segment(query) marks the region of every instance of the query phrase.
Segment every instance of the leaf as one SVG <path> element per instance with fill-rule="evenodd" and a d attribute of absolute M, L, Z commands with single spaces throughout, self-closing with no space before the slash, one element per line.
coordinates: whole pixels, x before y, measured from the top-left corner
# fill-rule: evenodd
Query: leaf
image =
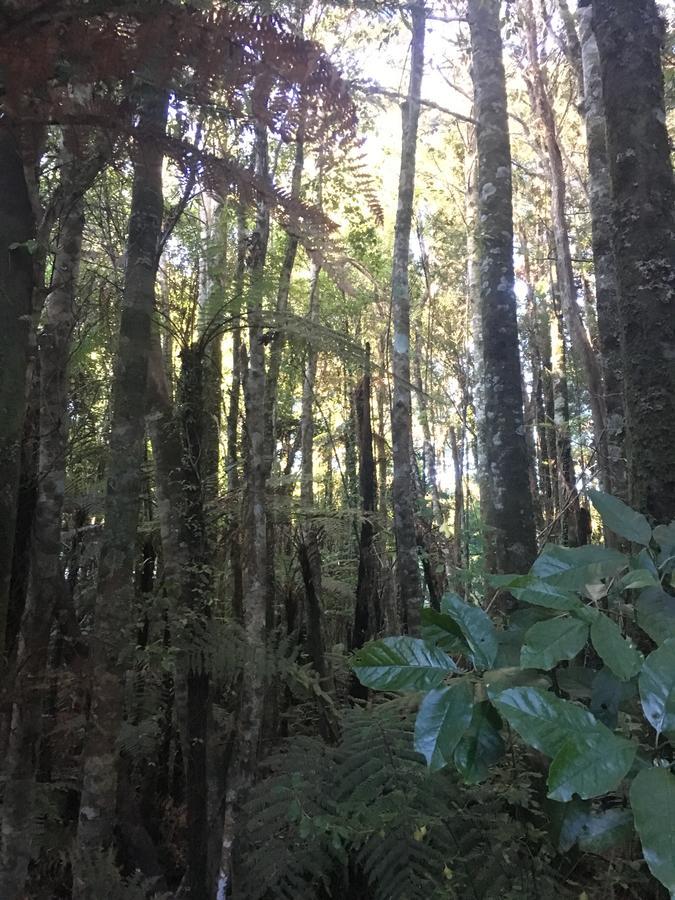
<path fill-rule="evenodd" d="M 441 605 L 442 612 L 452 618 L 458 625 L 470 650 L 470 653 L 476 668 L 487 669 L 493 664 L 498 652 L 498 644 L 497 633 L 490 618 L 480 607 L 469 605 L 454 594 L 447 594 L 442 598 Z"/>
<path fill-rule="evenodd" d="M 461 738 L 454 752 L 454 763 L 467 784 L 478 784 L 489 776 L 489 767 L 495 763 L 503 756 L 505 748 L 500 732 L 501 720 L 491 704 L 482 701 L 474 706 L 470 726 Z"/>
<path fill-rule="evenodd" d="M 660 579 L 650 570 L 642 568 L 631 570 L 625 574 L 618 586 L 620 590 L 633 590 L 660 586 Z"/>
<path fill-rule="evenodd" d="M 654 530 L 653 535 L 656 542 L 662 551 L 669 553 L 675 553 L 675 522 L 672 522 L 668 525 L 658 525 Z"/>
<path fill-rule="evenodd" d="M 660 588 L 648 588 L 641 593 L 635 604 L 638 624 L 649 636 L 655 643 L 660 644 L 670 638 L 675 638 L 675 598 Z"/>
<path fill-rule="evenodd" d="M 492 576 L 491 581 L 494 585 L 509 591 L 516 599 L 529 604 L 557 610 L 569 610 L 579 606 L 580 600 L 573 594 L 532 575 L 524 575 L 522 576 Z"/>
<path fill-rule="evenodd" d="M 650 654 L 645 661 L 639 679 L 639 689 L 643 710 L 646 718 L 659 734 L 663 732 L 675 732 L 675 639 L 671 638 Z"/>
<path fill-rule="evenodd" d="M 416 718 L 414 742 L 415 750 L 425 757 L 428 767 L 433 770 L 441 769 L 451 761 L 455 748 L 471 723 L 473 708 L 473 692 L 471 684 L 467 681 L 463 680 L 454 685 L 430 691 L 423 699 Z"/>
<path fill-rule="evenodd" d="M 571 734 L 562 745 L 551 762 L 548 778 L 549 798 L 563 802 L 568 801 L 576 794 L 582 799 L 590 799 L 614 790 L 627 774 L 635 757 L 637 748 L 635 744 L 615 735 L 599 722 L 594 728 L 584 733 Z"/>
<path fill-rule="evenodd" d="M 423 691 L 438 687 L 448 674 L 459 671 L 451 658 L 444 652 L 420 639 L 405 637 L 390 637 L 365 645 L 354 657 L 352 667 L 360 681 L 364 686 L 377 690 L 400 691 Z"/>
<path fill-rule="evenodd" d="M 524 669 L 519 666 L 513 666 L 490 670 L 484 673 L 483 680 L 487 686 L 489 695 L 496 695 L 505 690 L 512 687 L 529 686 L 539 687 L 545 691 L 550 685 L 550 678 L 537 670 L 531 669 Z"/>
<path fill-rule="evenodd" d="M 600 514 L 604 525 L 614 533 L 635 543 L 648 546 L 652 536 L 652 530 L 645 516 L 638 512 L 633 510 L 619 499 L 608 494 L 595 490 L 589 489 L 587 493 L 593 504 Z"/>
<path fill-rule="evenodd" d="M 582 833 L 582 829 L 587 823 L 590 813 L 590 802 L 575 798 L 566 804 L 553 801 L 546 801 L 545 810 L 549 818 L 551 835 L 558 850 L 564 853 L 568 852 L 577 841 Z"/>
<path fill-rule="evenodd" d="M 424 608 L 421 613 L 422 629 L 422 638 L 426 641 L 435 645 L 450 654 L 461 653 L 467 654 L 470 652 L 462 631 L 455 621 L 451 617 L 429 608 Z"/>
<path fill-rule="evenodd" d="M 596 673 L 592 670 L 584 666 L 569 666 L 560 669 L 556 674 L 556 681 L 559 688 L 566 693 L 570 695 L 571 699 L 590 698 L 592 694 L 592 685 Z"/>
<path fill-rule="evenodd" d="M 555 756 L 569 736 L 594 729 L 598 724 L 594 716 L 586 709 L 571 702 L 560 699 L 551 694 L 532 687 L 515 687 L 490 697 L 493 703 L 502 716 L 529 745 L 551 757 Z"/>
<path fill-rule="evenodd" d="M 616 808 L 611 808 L 596 814 L 589 814 L 578 837 L 579 848 L 585 852 L 600 853 L 627 842 L 633 837 L 633 816 L 630 809 Z"/>
<path fill-rule="evenodd" d="M 675 893 L 675 776 L 663 768 L 649 768 L 638 773 L 631 786 L 630 799 L 637 831 L 641 841 L 644 858 L 651 872 L 671 893 Z"/>
<path fill-rule="evenodd" d="M 618 720 L 618 713 L 621 703 L 636 693 L 636 685 L 619 680 L 606 666 L 594 675 L 591 698 L 590 711 L 604 724 L 610 728 L 614 728 Z"/>
<path fill-rule="evenodd" d="M 643 658 L 630 640 L 623 637 L 617 624 L 604 614 L 600 614 L 592 624 L 590 633 L 593 646 L 607 667 L 622 681 L 627 681 L 637 675 L 643 663 Z"/>
<path fill-rule="evenodd" d="M 596 545 L 589 545 L 572 548 L 562 547 L 548 544 L 532 566 L 531 573 L 550 584 L 568 591 L 582 591 L 587 584 L 594 584 L 602 579 L 615 575 L 629 564 L 627 558 L 617 550 Z"/>
<path fill-rule="evenodd" d="M 550 670 L 560 661 L 574 658 L 585 646 L 588 636 L 588 626 L 579 620 L 566 616 L 535 624 L 527 631 L 521 653 L 521 667 L 526 668 L 538 668 L 546 670 Z"/>

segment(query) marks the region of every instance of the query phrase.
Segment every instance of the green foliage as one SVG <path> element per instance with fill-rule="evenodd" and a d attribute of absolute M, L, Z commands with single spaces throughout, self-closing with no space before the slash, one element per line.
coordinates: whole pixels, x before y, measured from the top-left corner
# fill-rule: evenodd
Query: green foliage
<path fill-rule="evenodd" d="M 468 785 L 487 778 L 504 751 L 504 723 L 530 747 L 548 757 L 547 798 L 555 803 L 551 832 L 563 851 L 575 844 L 592 854 L 626 841 L 632 830 L 632 813 L 618 804 L 625 802 L 625 782 L 631 779 L 630 798 L 644 857 L 652 872 L 672 893 L 675 889 L 675 777 L 664 767 L 673 750 L 658 742 L 675 736 L 675 598 L 669 590 L 675 535 L 673 525 L 652 530 L 645 518 L 614 498 L 593 490 L 590 495 L 608 530 L 643 548 L 636 557 L 595 545 L 573 548 L 546 546 L 528 575 L 496 577 L 492 582 L 525 604 L 499 632 L 484 612 L 451 594 L 443 599 L 441 614 L 425 610 L 423 640 L 414 640 L 415 658 L 422 662 L 417 678 L 411 655 L 405 673 L 405 687 L 424 691 L 415 726 L 415 748 L 423 754 L 431 771 L 452 763 Z M 365 685 L 386 690 L 401 682 L 400 666 L 387 672 L 387 651 L 402 638 L 368 644 L 360 652 L 353 667 Z M 443 653 L 473 662 L 474 672 L 462 671 L 456 664 L 443 666 L 437 655 Z M 519 665 L 492 669 L 496 661 L 519 647 Z M 647 635 L 639 635 L 629 620 L 635 617 L 626 591 L 639 591 L 635 604 L 637 622 Z M 643 645 L 648 636 L 660 645 L 645 658 L 635 644 Z M 656 731 L 656 768 L 650 767 L 653 740 L 648 725 Z M 586 803 L 596 797 L 612 804 L 599 811 Z M 595 656 L 589 650 L 585 663 L 569 666 L 591 643 Z M 642 719 L 634 700 L 637 684 L 643 713 Z"/>
<path fill-rule="evenodd" d="M 247 802 L 234 891 L 237 900 L 328 900 L 363 900 L 449 900 L 462 897 L 480 900 L 533 897 L 543 900 L 569 896 L 561 886 L 541 827 L 545 819 L 531 796 L 532 773 L 520 769 L 489 785 L 466 788 L 447 770 L 430 773 L 413 747 L 413 722 L 417 699 L 409 695 L 365 709 L 347 709 L 341 721 L 341 741 L 333 748 L 314 738 L 296 736 L 264 764 L 265 773 Z M 454 753 L 459 766 L 469 773 L 472 784 L 479 780 L 477 745 L 495 761 L 502 751 L 498 717 L 488 704 L 476 704 L 471 724 Z M 508 811 L 521 803 L 532 824 L 529 829 Z"/>

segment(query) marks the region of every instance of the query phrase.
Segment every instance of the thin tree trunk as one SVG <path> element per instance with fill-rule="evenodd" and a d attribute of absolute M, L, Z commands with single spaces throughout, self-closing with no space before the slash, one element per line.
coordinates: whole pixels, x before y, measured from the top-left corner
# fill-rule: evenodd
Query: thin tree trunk
<path fill-rule="evenodd" d="M 533 105 L 541 124 L 546 148 L 551 197 L 551 217 L 556 259 L 557 277 L 563 312 L 574 352 L 584 376 L 589 395 L 599 476 L 603 490 L 611 490 L 604 390 L 601 367 L 592 346 L 578 307 L 566 212 L 566 183 L 564 167 L 553 110 L 544 73 L 541 67 L 537 42 L 537 27 L 532 0 L 521 0 L 528 51 Z"/>
<path fill-rule="evenodd" d="M 163 211 L 162 178 L 163 152 L 161 141 L 166 124 L 168 97 L 154 88 L 145 87 L 140 107 L 127 247 L 127 259 L 116 371 L 113 382 L 110 450 L 106 502 L 91 653 L 92 665 L 91 705 L 84 750 L 84 764 L 77 841 L 79 859 L 89 858 L 101 847 L 111 844 L 115 819 L 117 776 L 116 742 L 122 720 L 124 671 L 119 661 L 129 626 L 133 586 L 131 577 L 134 565 L 144 451 L 146 396 L 158 251 Z M 82 882 L 81 869 L 74 867 L 73 898 L 86 898 L 88 887 Z"/>
<path fill-rule="evenodd" d="M 609 480 L 609 488 L 614 495 L 626 499 L 627 488 L 624 439 L 625 423 L 623 373 L 616 264 L 612 249 L 612 207 L 601 67 L 597 42 L 592 27 L 592 10 L 580 7 L 578 13 L 580 40 L 578 52 L 583 74 L 583 107 L 586 131 L 595 287 L 599 339 L 602 357 L 605 394 Z M 571 42 L 576 32 L 572 18 L 564 0 L 559 0 Z"/>
<path fill-rule="evenodd" d="M 664 31 L 654 0 L 592 0 L 593 28 L 598 43 L 602 76 L 612 203 L 614 250 L 616 260 L 625 385 L 629 492 L 631 505 L 660 522 L 669 522 L 675 513 L 675 469 L 671 463 L 675 436 L 675 201 L 675 187 L 666 126 L 661 49 Z M 587 0 L 579 5 L 587 8 Z"/>
<path fill-rule="evenodd" d="M 463 548 L 464 530 L 464 476 L 463 453 L 463 439 L 459 441 L 456 427 L 451 426 L 449 430 L 450 443 L 453 462 L 454 480 L 454 511 L 453 536 L 455 559 L 455 564 L 458 569 L 462 569 L 464 564 L 464 552 Z"/>
<path fill-rule="evenodd" d="M 254 775 L 262 727 L 267 676 L 266 648 L 267 642 L 268 563 L 267 558 L 267 482 L 265 404 L 265 363 L 262 310 L 264 268 L 269 239 L 270 216 L 267 200 L 262 195 L 258 197 L 254 227 L 250 236 L 248 262 L 249 284 L 247 303 L 249 346 L 248 358 L 242 349 L 243 388 L 246 418 L 245 489 L 242 507 L 242 551 L 244 614 L 247 654 L 243 672 L 239 719 L 232 761 L 228 771 L 217 893 L 218 900 L 223 900 L 231 888 L 233 851 L 241 800 Z M 258 121 L 255 126 L 256 176 L 264 181 L 269 177 L 268 147 L 266 126 Z"/>
<path fill-rule="evenodd" d="M 564 545 L 578 546 L 578 529 L 579 503 L 571 444 L 569 402 L 568 391 L 565 341 L 561 313 L 557 310 L 551 319 L 551 374 L 554 403 L 554 415 L 558 479 L 560 503 L 560 543 Z"/>
<path fill-rule="evenodd" d="M 525 572 L 536 555 L 536 540 L 528 477 L 528 461 L 524 433 L 522 388 L 514 282 L 511 160 L 500 24 L 500 0 L 470 0 L 468 10 L 472 52 L 472 71 L 477 124 L 479 245 L 485 417 L 486 421 L 486 458 L 489 483 L 489 501 L 486 517 L 493 549 L 494 565 L 499 572 Z"/>
<path fill-rule="evenodd" d="M 424 59 L 425 15 L 423 2 L 416 2 L 411 6 L 412 24 L 412 44 L 409 88 L 407 99 L 402 108 L 403 128 L 392 276 L 392 301 L 393 335 L 392 357 L 393 387 L 392 410 L 393 479 L 392 496 L 394 511 L 394 532 L 396 540 L 396 573 L 399 596 L 406 631 L 411 634 L 419 633 L 422 603 L 415 521 L 415 497 L 410 452 L 412 431 L 410 344 L 410 297 L 408 271 L 415 178 L 415 161 Z"/>
<path fill-rule="evenodd" d="M 439 529 L 444 523 L 443 513 L 441 508 L 437 474 L 436 453 L 430 427 L 427 397 L 423 384 L 421 364 L 421 339 L 416 329 L 414 357 L 413 355 L 414 385 L 418 406 L 419 418 L 423 436 L 423 454 L 425 483 L 429 485 L 433 522 Z"/>
<path fill-rule="evenodd" d="M 203 422 L 200 427 L 202 442 L 200 462 L 206 501 L 211 504 L 218 497 L 220 469 L 220 436 L 222 413 L 222 329 L 224 314 L 224 292 L 221 274 L 226 265 L 220 219 L 222 211 L 222 206 L 207 194 L 203 199 L 204 218 L 202 224 L 202 255 L 200 261 L 199 308 L 198 337 L 203 346 L 203 359 L 204 375 L 202 384 Z"/>
<path fill-rule="evenodd" d="M 21 446 L 23 437 L 33 305 L 34 267 L 30 242 L 36 238 L 35 222 L 17 135 L 11 127 L 4 125 L 0 130 L 0 289 L 2 297 L 0 304 L 0 441 L 0 592 L 0 666 L 4 664 L 5 640 L 20 473 Z"/>
<path fill-rule="evenodd" d="M 232 607 L 236 619 L 243 624 L 243 593 L 241 551 L 241 534 L 238 516 L 234 511 L 241 507 L 240 496 L 238 429 L 240 409 L 242 349 L 241 340 L 241 327 L 238 319 L 232 333 L 232 374 L 227 419 L 227 482 L 230 505 L 233 511 L 230 515 L 227 531 L 227 538 L 232 586 Z M 234 315 L 239 317 L 242 310 L 246 261 L 246 219 L 244 206 L 240 203 L 237 219 L 237 258 L 234 282 Z"/>
<path fill-rule="evenodd" d="M 374 519 L 377 489 L 371 418 L 371 394 L 370 349 L 368 345 L 364 375 L 355 389 L 355 404 L 357 420 L 357 437 L 359 452 L 359 477 L 362 517 L 359 541 L 359 556 L 354 623 L 351 634 L 350 649 L 357 649 L 378 632 L 381 626 L 381 611 L 377 602 L 376 581 L 376 559 L 374 553 L 374 542 L 375 530 Z"/>
<path fill-rule="evenodd" d="M 21 626 L 20 644 L 17 663 L 20 670 L 19 695 L 15 700 L 5 771 L 6 782 L 2 810 L 2 853 L 0 863 L 0 897 L 18 897 L 23 893 L 31 852 L 31 842 L 34 823 L 33 798 L 40 738 L 42 734 L 42 718 L 49 639 L 55 606 L 67 589 L 61 562 L 61 532 L 68 430 L 68 365 L 74 321 L 74 298 L 77 281 L 84 223 L 82 195 L 75 195 L 62 215 L 51 290 L 46 300 L 44 326 L 39 339 L 40 363 L 40 399 L 39 474 L 35 521 L 33 525 L 28 599 Z M 62 155 L 62 179 L 71 181 L 76 162 L 71 153 L 66 131 Z"/>

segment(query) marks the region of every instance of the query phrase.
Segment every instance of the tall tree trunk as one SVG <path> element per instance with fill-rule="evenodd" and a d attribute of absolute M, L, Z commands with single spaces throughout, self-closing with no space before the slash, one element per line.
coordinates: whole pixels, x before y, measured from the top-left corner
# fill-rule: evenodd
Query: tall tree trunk
<path fill-rule="evenodd" d="M 599 48 L 605 109 L 620 317 L 622 326 L 630 503 L 659 522 L 670 521 L 675 514 L 675 469 L 671 463 L 675 437 L 675 201 L 675 186 L 666 127 L 661 52 L 663 29 L 654 0 L 592 0 L 593 26 Z M 587 8 L 587 0 L 579 5 Z"/>
<path fill-rule="evenodd" d="M 523 404 L 514 282 L 511 160 L 501 36 L 499 0 L 469 0 L 468 14 L 471 37 L 474 98 L 477 122 L 479 247 L 485 417 L 486 421 L 486 458 L 489 483 L 489 501 L 486 517 L 493 549 L 494 566 L 498 572 L 525 572 L 536 555 L 536 540 L 528 477 L 528 461 L 524 433 Z"/>
<path fill-rule="evenodd" d="M 163 214 L 162 174 L 163 158 L 162 139 L 166 125 L 168 97 L 153 87 L 145 87 L 140 104 L 127 249 L 127 258 L 116 368 L 112 389 L 112 417 L 105 511 L 91 652 L 92 665 L 91 704 L 84 749 L 83 775 L 77 840 L 79 859 L 87 858 L 112 841 L 116 807 L 117 763 L 116 743 L 122 719 L 124 670 L 119 659 L 129 629 L 133 586 L 131 577 L 134 566 L 144 452 L 146 399 L 158 250 Z M 80 866 L 74 867 L 73 898 L 85 898 L 88 890 L 82 879 Z"/>
<path fill-rule="evenodd" d="M 227 538 L 232 586 L 232 607 L 236 619 L 243 624 L 243 592 L 241 554 L 241 536 L 238 512 L 240 508 L 239 446 L 238 440 L 241 385 L 241 373 L 242 353 L 240 316 L 242 311 L 246 260 L 246 218 L 244 205 L 240 204 L 237 217 L 237 257 L 234 281 L 233 314 L 238 317 L 232 332 L 232 372 L 227 419 L 227 484 L 230 507 L 232 511 L 228 520 Z"/>
<path fill-rule="evenodd" d="M 36 236 L 34 215 L 24 173 L 24 167 L 17 134 L 6 123 L 0 130 L 0 289 L 3 298 L 0 304 L 0 424 L 0 516 L 0 667 L 4 662 L 5 640 L 20 473 L 21 446 L 23 437 L 32 314 L 32 297 L 34 285 L 34 268 L 30 243 Z"/>
<path fill-rule="evenodd" d="M 44 326 L 39 337 L 40 365 L 40 399 L 39 472 L 35 520 L 33 524 L 28 598 L 22 621 L 17 664 L 21 674 L 14 710 L 5 770 L 6 781 L 2 811 L 2 853 L 0 861 L 0 897 L 18 897 L 23 893 L 31 852 L 31 841 L 34 824 L 33 798 L 42 721 L 49 639 L 55 606 L 67 590 L 61 560 L 61 533 L 68 431 L 68 365 L 74 321 L 74 300 L 78 274 L 84 222 L 82 195 L 67 194 L 72 199 L 62 215 L 51 290 L 45 303 Z M 66 131 L 61 158 L 61 178 L 71 183 L 76 164 Z"/>
<path fill-rule="evenodd" d="M 453 462 L 454 480 L 454 516 L 453 529 L 454 559 L 457 569 L 462 569 L 464 565 L 464 550 L 463 546 L 464 534 L 464 461 L 463 456 L 464 448 L 463 429 L 458 436 L 458 428 L 451 426 L 449 430 L 450 443 Z"/>
<path fill-rule="evenodd" d="M 377 601 L 376 580 L 376 561 L 373 542 L 375 533 L 374 520 L 377 489 L 371 417 L 371 392 L 370 349 L 368 345 L 364 373 L 355 390 L 355 404 L 357 420 L 357 439 L 359 451 L 359 484 L 361 501 L 362 519 L 359 541 L 359 556 L 354 623 L 351 635 L 350 648 L 357 649 L 379 631 L 381 614 Z"/>
<path fill-rule="evenodd" d="M 554 415 L 558 479 L 560 528 L 560 543 L 564 545 L 577 546 L 579 543 L 577 526 L 579 514 L 579 503 L 571 444 L 570 421 L 565 339 L 561 312 L 557 309 L 551 317 L 551 377 L 554 402 Z"/>
<path fill-rule="evenodd" d="M 269 239 L 270 215 L 267 199 L 260 194 L 257 201 L 255 223 L 249 239 L 248 262 L 249 283 L 247 301 L 249 347 L 248 358 L 242 350 L 243 388 L 245 404 L 245 488 L 242 506 L 242 549 L 244 616 L 247 649 L 243 675 L 238 726 L 232 760 L 228 771 L 217 896 L 223 900 L 231 887 L 232 857 L 241 800 L 254 775 L 262 726 L 267 675 L 266 651 L 267 641 L 268 570 L 267 551 L 267 482 L 265 408 L 265 362 L 262 301 L 264 288 L 263 277 Z M 269 177 L 268 144 L 266 126 L 258 121 L 255 126 L 255 175 L 265 182 Z"/>
<path fill-rule="evenodd" d="M 266 435 L 268 466 L 271 471 L 272 460 L 276 435 L 276 416 L 278 393 L 278 384 L 281 367 L 285 331 L 291 280 L 299 243 L 297 236 L 289 233 L 286 240 L 286 245 L 279 280 L 275 316 L 275 334 L 270 349 L 266 386 L 265 404 L 266 414 Z M 298 136 L 291 180 L 290 200 L 300 201 L 304 161 L 304 148 L 302 137 Z"/>
<path fill-rule="evenodd" d="M 429 487 L 433 521 L 436 526 L 440 528 L 443 524 L 443 513 L 441 508 L 437 474 L 436 454 L 430 426 L 427 396 L 423 384 L 421 362 L 421 337 L 416 329 L 415 340 L 415 346 L 413 360 L 414 386 L 418 404 L 419 418 L 423 436 L 423 455 L 425 482 Z"/>
<path fill-rule="evenodd" d="M 599 478 L 604 491 L 611 490 L 604 390 L 601 368 L 582 320 L 578 305 L 566 212 L 566 181 L 562 154 L 558 140 L 556 123 L 545 76 L 540 63 L 537 39 L 537 25 L 532 0 L 521 0 L 528 52 L 533 106 L 539 118 L 545 143 L 551 195 L 551 217 L 556 259 L 557 277 L 563 312 L 575 355 L 584 377 L 589 394 Z"/>
<path fill-rule="evenodd" d="M 609 488 L 614 495 L 625 498 L 627 486 L 626 481 L 624 435 L 624 399 L 616 265 L 612 250 L 612 220 L 611 191 L 600 61 L 597 43 L 592 28 L 592 14 L 590 8 L 579 8 L 579 15 L 584 94 L 584 109 L 589 177 L 589 191 L 598 329 L 604 377 L 608 457 Z"/>
<path fill-rule="evenodd" d="M 392 357 L 393 387 L 392 409 L 393 479 L 392 496 L 394 511 L 394 532 L 396 540 L 396 568 L 398 592 L 407 632 L 414 635 L 419 632 L 422 601 L 415 522 L 415 496 L 410 451 L 412 431 L 410 344 L 410 297 L 408 271 L 415 178 L 415 165 L 422 78 L 424 65 L 425 14 L 422 1 L 411 6 L 412 24 L 412 40 L 410 78 L 407 99 L 402 108 L 403 130 L 392 274 L 392 301 L 393 335 Z"/>
<path fill-rule="evenodd" d="M 202 437 L 201 457 L 199 461 L 206 501 L 212 503 L 219 495 L 220 437 L 222 410 L 222 347 L 225 304 L 222 274 L 226 264 L 221 226 L 222 206 L 206 193 L 203 198 L 202 243 L 200 268 L 198 337 L 203 348 L 199 355 L 203 359 L 204 375 L 202 385 L 203 422 L 200 426 Z"/>

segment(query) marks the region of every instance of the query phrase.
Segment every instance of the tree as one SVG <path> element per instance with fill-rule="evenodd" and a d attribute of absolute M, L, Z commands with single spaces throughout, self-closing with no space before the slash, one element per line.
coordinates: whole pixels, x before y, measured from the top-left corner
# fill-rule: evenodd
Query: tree
<path fill-rule="evenodd" d="M 675 345 L 675 189 L 665 121 L 661 49 L 663 29 L 654 0 L 640 2 L 593 0 L 593 27 L 599 48 L 607 129 L 607 141 L 612 199 L 614 251 L 616 261 L 625 386 L 629 493 L 632 505 L 662 523 L 671 520 L 675 507 L 675 474 L 669 461 L 672 454 L 675 399 L 672 362 Z"/>
<path fill-rule="evenodd" d="M 392 309 L 393 331 L 392 356 L 393 387 L 392 408 L 392 434 L 394 474 L 392 492 L 399 599 L 409 633 L 414 634 L 419 630 L 422 601 L 415 524 L 415 498 L 411 458 L 412 437 L 410 295 L 408 274 L 415 177 L 415 160 L 424 57 L 425 15 L 423 3 L 416 3 L 411 7 L 412 31 L 410 78 L 407 99 L 402 108 L 403 121 L 402 144 L 392 272 Z"/>
<path fill-rule="evenodd" d="M 525 439 L 513 261 L 513 227 L 510 146 L 498 0 L 471 0 L 468 7 L 471 41 L 478 164 L 477 189 L 481 316 L 483 387 L 485 410 L 484 434 L 489 507 L 485 512 L 495 569 L 500 572 L 525 570 L 536 554 L 536 548 Z"/>

